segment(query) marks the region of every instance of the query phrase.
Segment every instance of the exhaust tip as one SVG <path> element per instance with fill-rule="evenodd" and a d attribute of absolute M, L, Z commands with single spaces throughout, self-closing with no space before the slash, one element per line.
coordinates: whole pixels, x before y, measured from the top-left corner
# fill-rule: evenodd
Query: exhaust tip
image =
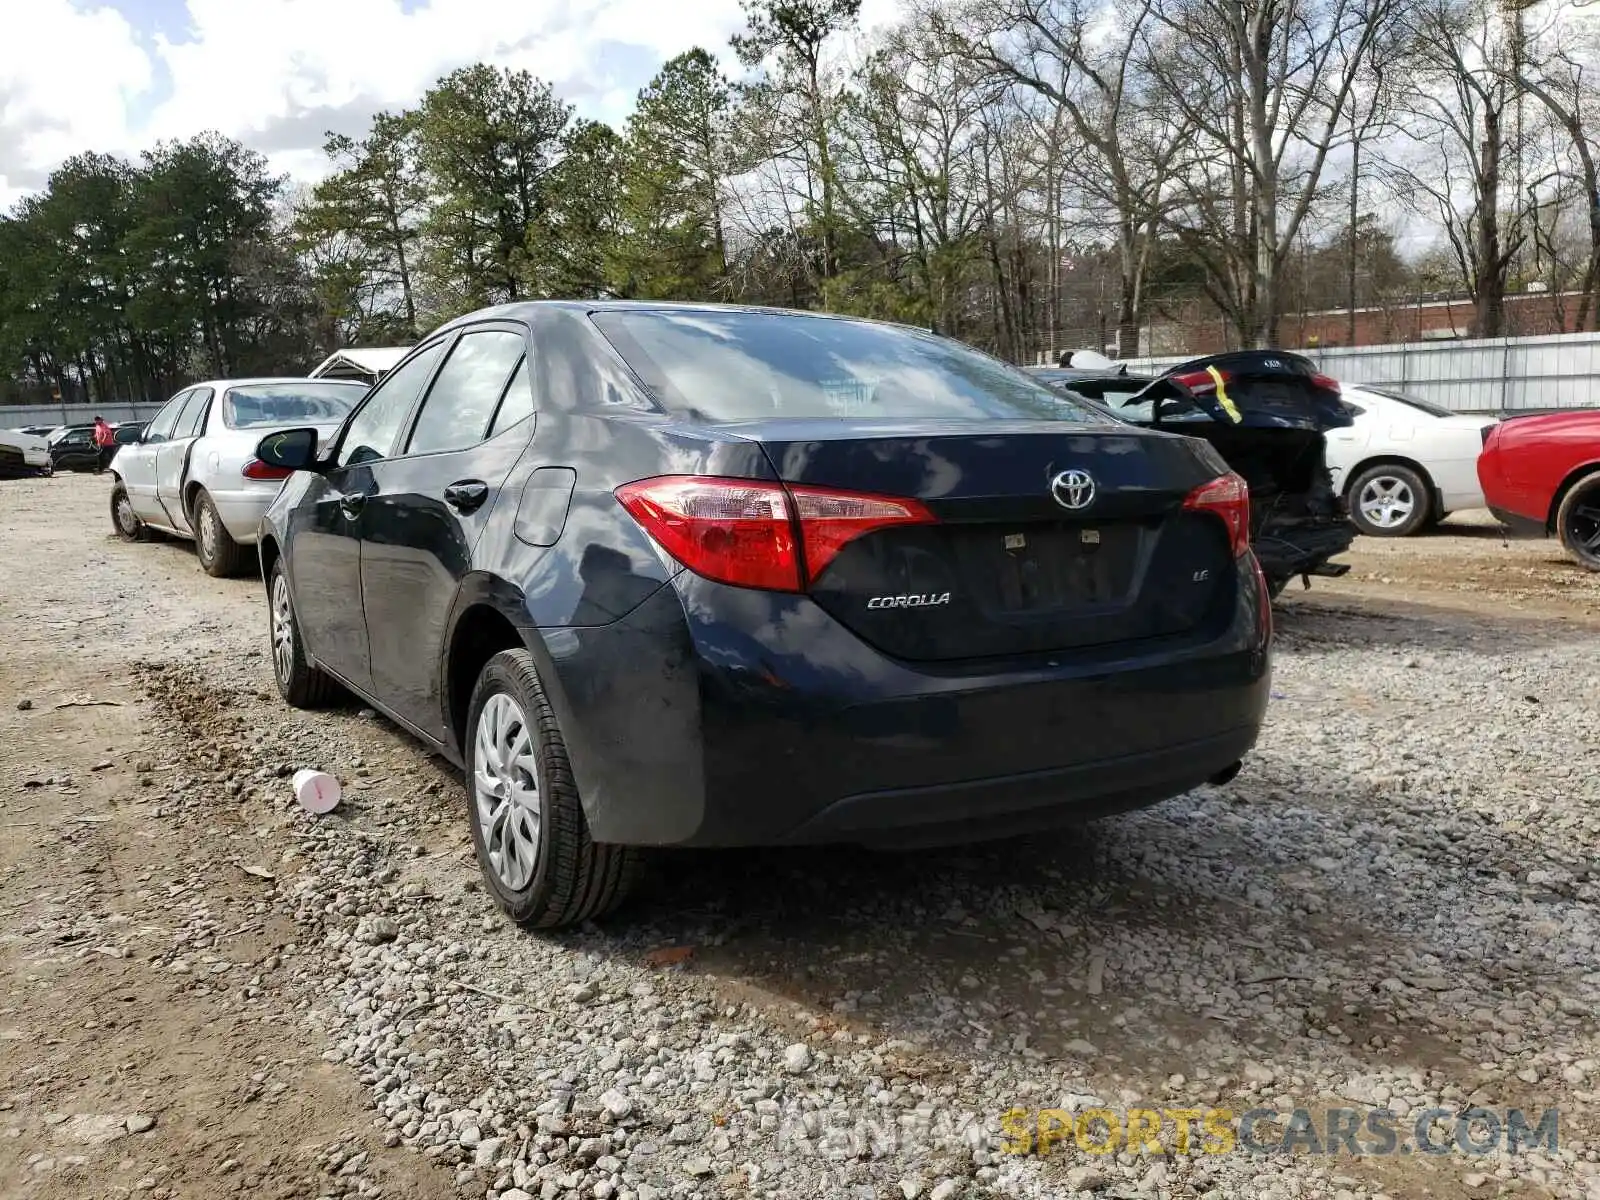
<path fill-rule="evenodd" d="M 1241 772 L 1243 764 L 1241 760 L 1237 760 L 1211 777 L 1207 782 L 1214 786 L 1222 786 L 1232 781 Z"/>

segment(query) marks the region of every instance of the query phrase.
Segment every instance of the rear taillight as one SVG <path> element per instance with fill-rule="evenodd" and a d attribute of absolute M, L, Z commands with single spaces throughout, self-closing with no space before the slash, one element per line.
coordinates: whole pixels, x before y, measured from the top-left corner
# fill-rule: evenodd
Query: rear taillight
<path fill-rule="evenodd" d="M 287 479 L 293 472 L 286 468 L 269 465 L 258 460 L 252 459 L 246 463 L 242 470 L 243 477 L 253 480 L 268 481 L 279 481 Z"/>
<path fill-rule="evenodd" d="M 1227 527 L 1230 546 L 1236 558 L 1249 550 L 1249 500 L 1248 487 L 1243 478 L 1231 472 L 1196 488 L 1184 500 L 1183 507 L 1188 510 L 1212 513 L 1221 519 Z"/>
<path fill-rule="evenodd" d="M 697 476 L 667 476 L 633 482 L 615 490 L 619 502 L 666 551 L 696 574 L 721 582 L 758 589 L 797 592 L 816 579 L 845 545 L 866 534 L 888 526 L 932 523 L 935 519 L 920 501 L 751 480 Z"/>
<path fill-rule="evenodd" d="M 1172 376 L 1173 381 L 1183 386 L 1193 393 L 1201 393 L 1215 390 L 1220 380 L 1225 385 L 1228 380 L 1227 374 L 1213 368 L 1208 370 L 1193 371 Z"/>
<path fill-rule="evenodd" d="M 1337 393 L 1341 391 L 1341 385 L 1338 380 L 1325 374 L 1317 373 L 1311 377 L 1312 384 L 1317 387 L 1333 391 Z"/>

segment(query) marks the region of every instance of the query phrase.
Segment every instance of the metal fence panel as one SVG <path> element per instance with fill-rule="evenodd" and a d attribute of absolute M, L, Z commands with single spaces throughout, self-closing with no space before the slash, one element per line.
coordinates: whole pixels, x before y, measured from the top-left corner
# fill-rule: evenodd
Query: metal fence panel
<path fill-rule="evenodd" d="M 112 423 L 151 419 L 159 410 L 162 403 L 121 403 L 109 402 L 104 404 L 7 405 L 0 408 L 0 428 L 13 429 L 38 425 L 90 424 L 98 414 Z"/>
<path fill-rule="evenodd" d="M 1388 387 L 1463 413 L 1496 413 L 1505 411 L 1600 407 L 1600 333 L 1575 334 L 1295 351 L 1317 362 L 1319 369 L 1343 382 Z M 1131 360 L 1130 368 L 1143 371 L 1164 369 L 1186 360 L 1185 356 Z"/>

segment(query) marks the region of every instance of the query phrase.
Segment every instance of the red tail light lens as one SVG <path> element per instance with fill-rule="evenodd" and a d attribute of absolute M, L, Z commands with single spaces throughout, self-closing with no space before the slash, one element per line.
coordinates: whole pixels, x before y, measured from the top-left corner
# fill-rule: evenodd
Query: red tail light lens
<path fill-rule="evenodd" d="M 1313 375 L 1311 381 L 1314 386 L 1333 391 L 1337 393 L 1341 391 L 1341 385 L 1339 380 L 1324 374 L 1318 373 Z"/>
<path fill-rule="evenodd" d="M 242 470 L 242 474 L 245 478 L 255 480 L 280 480 L 287 479 L 293 472 L 286 468 L 269 465 L 258 460 L 252 459 L 246 463 Z"/>
<path fill-rule="evenodd" d="M 1198 393 L 1215 390 L 1217 382 L 1209 370 L 1202 370 L 1173 375 L 1172 379 L 1192 392 Z M 1225 384 L 1228 379 L 1227 374 L 1219 371 Z"/>
<path fill-rule="evenodd" d="M 633 482 L 615 490 L 619 502 L 666 551 L 692 571 L 707 578 L 738 586 L 790 592 L 802 591 L 848 543 L 872 531 L 893 525 L 933 523 L 934 517 L 916 500 L 739 479 L 697 476 L 667 476 Z"/>
<path fill-rule="evenodd" d="M 1236 557 L 1245 553 L 1249 548 L 1249 498 L 1248 487 L 1243 478 L 1231 472 L 1196 488 L 1186 497 L 1183 506 L 1186 510 L 1210 512 L 1220 518 L 1227 527 L 1231 549 Z"/>
<path fill-rule="evenodd" d="M 790 486 L 801 531 L 808 580 L 814 581 L 849 542 L 884 527 L 914 524 L 933 524 L 936 518 L 917 500 L 797 486 Z"/>

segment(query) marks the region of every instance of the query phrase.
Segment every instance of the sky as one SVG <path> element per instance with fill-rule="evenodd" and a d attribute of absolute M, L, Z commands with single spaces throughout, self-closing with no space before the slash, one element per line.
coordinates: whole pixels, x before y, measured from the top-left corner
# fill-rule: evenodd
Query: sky
<path fill-rule="evenodd" d="M 268 155 L 275 169 L 309 183 L 327 169 L 320 148 L 327 131 L 360 135 L 374 112 L 409 106 L 440 74 L 476 62 L 527 70 L 549 81 L 583 116 L 618 123 L 626 117 L 638 92 L 666 59 L 700 44 L 733 66 L 726 40 L 744 24 L 736 0 L 0 0 L 0 211 L 42 186 L 50 171 L 73 154 L 92 149 L 131 157 L 157 141 L 216 129 Z M 897 0 L 865 0 L 862 17 L 868 29 L 893 20 Z"/>

